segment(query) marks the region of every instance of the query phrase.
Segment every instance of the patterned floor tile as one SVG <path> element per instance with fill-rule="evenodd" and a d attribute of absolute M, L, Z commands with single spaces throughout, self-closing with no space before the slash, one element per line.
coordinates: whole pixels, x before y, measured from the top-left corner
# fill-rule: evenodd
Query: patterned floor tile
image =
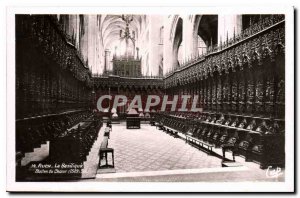
<path fill-rule="evenodd" d="M 130 129 L 126 129 L 125 123 L 113 125 L 113 129 L 109 143 L 110 147 L 114 148 L 115 152 L 115 166 L 117 172 L 153 171 L 158 170 L 163 170 L 187 168 L 220 167 L 220 159 L 211 156 L 203 155 L 203 152 L 187 144 L 180 139 L 171 137 L 163 132 L 156 129 L 156 128 L 146 124 L 142 124 L 140 130 Z"/>

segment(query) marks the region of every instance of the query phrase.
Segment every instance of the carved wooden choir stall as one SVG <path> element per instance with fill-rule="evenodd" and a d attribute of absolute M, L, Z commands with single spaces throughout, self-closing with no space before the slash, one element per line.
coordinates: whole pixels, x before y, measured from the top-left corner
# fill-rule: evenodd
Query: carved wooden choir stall
<path fill-rule="evenodd" d="M 234 38 L 221 44 L 218 48 L 211 48 L 207 54 L 189 62 L 183 67 L 169 73 L 165 79 L 166 91 L 168 95 L 179 95 L 187 94 L 200 96 L 198 106 L 204 109 L 202 113 L 191 113 L 157 114 L 156 119 L 164 125 L 184 133 L 193 138 L 187 138 L 195 143 L 194 138 L 218 147 L 223 145 L 224 152 L 229 148 L 234 154 L 244 156 L 247 161 L 258 161 L 263 169 L 270 165 L 284 165 L 285 109 L 285 96 L 284 92 L 285 76 L 285 58 L 284 39 L 285 23 L 283 15 L 275 15 L 265 18 L 242 32 Z M 188 128 L 190 122 L 194 123 L 193 127 Z M 233 147 L 224 147 L 230 143 Z"/>
<path fill-rule="evenodd" d="M 92 84 L 91 73 L 81 55 L 75 47 L 73 39 L 66 35 L 55 15 L 16 15 L 16 160 L 17 180 L 24 180 L 27 176 L 31 177 L 26 167 L 31 165 L 24 161 L 25 153 L 32 152 L 46 142 L 50 142 L 50 156 L 46 159 L 46 163 L 52 163 L 64 161 L 83 162 L 93 142 L 97 136 L 97 130 L 101 125 L 99 121 L 87 122 L 80 129 L 68 130 L 75 125 L 93 115 L 90 110 L 92 106 Z M 76 176 L 80 178 L 80 174 Z"/>

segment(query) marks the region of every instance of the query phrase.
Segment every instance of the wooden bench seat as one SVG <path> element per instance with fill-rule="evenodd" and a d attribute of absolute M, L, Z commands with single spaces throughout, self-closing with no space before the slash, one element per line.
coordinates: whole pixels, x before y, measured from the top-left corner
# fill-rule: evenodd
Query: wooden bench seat
<path fill-rule="evenodd" d="M 104 136 L 108 137 L 108 139 L 110 139 L 110 135 L 111 129 L 108 127 L 106 127 L 104 131 Z"/>
<path fill-rule="evenodd" d="M 108 137 L 106 136 L 104 136 L 104 138 L 100 146 L 99 157 L 99 168 L 102 167 L 100 168 L 107 167 L 114 167 L 114 149 L 112 148 L 108 148 Z M 112 155 L 112 165 L 109 165 L 108 162 L 107 157 L 108 153 L 111 153 Z M 106 162 L 104 166 L 101 166 L 101 160 L 104 156 L 105 158 L 105 162 Z"/>
<path fill-rule="evenodd" d="M 163 130 L 164 129 L 164 125 L 161 123 L 156 123 L 155 127 L 156 125 L 156 129 L 157 127 L 159 130 Z"/>
<path fill-rule="evenodd" d="M 150 121 L 150 125 L 153 126 L 155 126 L 155 124 L 156 126 L 155 121 Z"/>
<path fill-rule="evenodd" d="M 202 147 L 203 149 L 205 145 L 206 146 L 208 151 L 209 151 L 211 155 L 212 151 L 213 153 L 212 148 L 215 146 L 207 142 L 205 142 L 189 135 L 186 135 L 186 142 L 191 142 L 196 144 Z"/>
<path fill-rule="evenodd" d="M 100 150 L 104 148 L 107 148 L 108 146 L 108 137 L 105 136 L 101 144 L 100 149 Z"/>
<path fill-rule="evenodd" d="M 171 135 L 173 135 L 174 137 L 178 137 L 178 132 L 181 132 L 175 129 L 170 127 L 164 126 L 165 130 L 168 130 L 166 131 L 171 133 Z"/>

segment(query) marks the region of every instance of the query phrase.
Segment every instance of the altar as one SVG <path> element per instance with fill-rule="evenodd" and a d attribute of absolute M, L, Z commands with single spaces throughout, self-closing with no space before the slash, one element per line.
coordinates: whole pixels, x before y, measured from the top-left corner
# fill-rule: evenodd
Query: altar
<path fill-rule="evenodd" d="M 126 121 L 126 128 L 129 129 L 140 129 L 141 118 L 140 118 L 138 113 L 135 109 L 131 109 L 127 114 Z"/>

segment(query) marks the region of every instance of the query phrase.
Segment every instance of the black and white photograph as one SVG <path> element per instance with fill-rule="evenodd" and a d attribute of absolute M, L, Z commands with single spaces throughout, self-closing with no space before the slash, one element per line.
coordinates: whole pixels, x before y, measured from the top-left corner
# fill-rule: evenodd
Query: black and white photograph
<path fill-rule="evenodd" d="M 8 98 L 8 121 L 10 125 L 7 131 L 8 140 L 7 173 L 10 181 L 8 191 L 88 191 L 92 192 L 143 191 L 200 191 L 205 192 L 264 191 L 263 184 L 267 191 L 292 191 L 294 183 L 294 114 L 293 78 L 294 74 L 293 29 L 293 8 L 244 9 L 226 8 L 200 8 L 178 9 L 173 10 L 152 8 L 138 9 L 84 10 L 52 9 L 10 9 L 8 31 L 12 42 L 7 43 L 11 55 L 7 67 L 8 86 L 12 92 Z M 131 187 L 125 188 L 127 184 L 136 186 L 135 190 Z"/>

